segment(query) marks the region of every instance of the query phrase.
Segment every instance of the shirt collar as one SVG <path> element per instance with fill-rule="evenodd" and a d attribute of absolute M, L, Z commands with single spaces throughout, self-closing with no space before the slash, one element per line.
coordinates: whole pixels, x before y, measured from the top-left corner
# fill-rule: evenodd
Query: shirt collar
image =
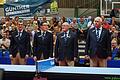
<path fill-rule="evenodd" d="M 22 33 L 23 31 L 23 28 L 20 32 L 19 30 L 17 31 Z"/>
<path fill-rule="evenodd" d="M 100 27 L 99 30 L 102 30 L 102 27 Z M 97 30 L 96 26 L 95 29 L 96 30 Z"/>
<path fill-rule="evenodd" d="M 44 33 L 42 32 L 46 33 L 46 31 L 41 30 L 41 33 Z"/>
<path fill-rule="evenodd" d="M 68 34 L 69 34 L 69 30 L 65 33 Z"/>

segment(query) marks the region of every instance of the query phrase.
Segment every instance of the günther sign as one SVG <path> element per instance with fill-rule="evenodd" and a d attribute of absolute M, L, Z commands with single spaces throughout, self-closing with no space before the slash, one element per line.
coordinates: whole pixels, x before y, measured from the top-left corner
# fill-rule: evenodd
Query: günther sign
<path fill-rule="evenodd" d="M 5 6 L 4 10 L 5 12 L 5 16 L 9 16 L 20 15 L 30 15 L 31 13 L 30 5 L 18 5 L 8 4 L 3 5 Z"/>
<path fill-rule="evenodd" d="M 4 15 L 7 16 L 33 16 L 38 10 L 42 10 L 44 7 L 42 6 L 46 4 L 47 3 L 49 3 L 47 2 L 51 0 L 35 0 L 34 1 L 34 2 L 27 1 L 29 2 L 24 2 L 20 3 L 22 2 L 19 2 L 15 3 L 17 2 L 13 3 L 8 3 L 4 4 Z M 39 1 L 37 2 L 35 2 L 35 1 Z"/>

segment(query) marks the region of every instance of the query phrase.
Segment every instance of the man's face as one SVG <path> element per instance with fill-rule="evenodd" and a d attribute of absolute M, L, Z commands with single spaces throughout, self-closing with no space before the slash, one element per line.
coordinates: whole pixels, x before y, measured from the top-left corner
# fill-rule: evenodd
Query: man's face
<path fill-rule="evenodd" d="M 67 25 L 63 24 L 62 27 L 62 31 L 64 32 L 68 31 L 69 27 L 69 25 Z"/>
<path fill-rule="evenodd" d="M 80 22 L 83 23 L 84 23 L 84 18 L 80 18 Z"/>
<path fill-rule="evenodd" d="M 100 28 L 101 24 L 100 20 L 96 20 L 95 19 L 94 24 L 96 28 Z"/>
<path fill-rule="evenodd" d="M 41 28 L 43 31 L 47 31 L 48 30 L 48 26 L 46 25 L 42 25 Z"/>
<path fill-rule="evenodd" d="M 19 30 L 21 31 L 23 28 L 23 23 L 18 23 L 18 27 L 17 25 L 18 29 Z"/>
<path fill-rule="evenodd" d="M 74 17 L 73 22 L 76 23 L 76 19 Z"/>

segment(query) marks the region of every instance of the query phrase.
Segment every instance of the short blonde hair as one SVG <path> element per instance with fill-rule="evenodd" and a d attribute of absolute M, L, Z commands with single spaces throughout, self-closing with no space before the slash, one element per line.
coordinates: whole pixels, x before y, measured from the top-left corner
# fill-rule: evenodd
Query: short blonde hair
<path fill-rule="evenodd" d="M 116 39 L 118 38 L 113 38 L 111 42 L 111 43 L 116 42 L 116 44 L 118 40 Z"/>

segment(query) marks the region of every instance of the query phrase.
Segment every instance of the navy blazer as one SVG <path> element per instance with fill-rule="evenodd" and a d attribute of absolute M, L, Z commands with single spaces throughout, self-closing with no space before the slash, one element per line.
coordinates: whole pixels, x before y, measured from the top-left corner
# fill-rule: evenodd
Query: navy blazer
<path fill-rule="evenodd" d="M 10 48 L 9 47 L 10 51 L 10 55 L 11 53 L 13 57 L 16 57 L 17 52 L 21 52 L 20 53 L 21 58 L 25 58 L 25 55 L 28 54 L 29 55 L 31 51 L 30 38 L 29 32 L 28 34 L 24 29 L 21 36 L 19 40 L 18 35 L 18 31 L 16 30 L 12 33 L 11 37 Z"/>
<path fill-rule="evenodd" d="M 34 56 L 39 56 L 40 52 L 44 54 L 42 55 L 46 58 L 53 57 L 53 34 L 47 31 L 46 32 L 44 39 L 43 41 L 42 39 L 42 35 L 40 30 L 39 32 L 35 33 L 33 45 L 33 48 Z"/>
<path fill-rule="evenodd" d="M 70 31 L 67 38 L 67 42 L 65 45 L 64 40 L 64 32 L 59 33 L 57 36 L 57 38 L 55 48 L 55 58 L 57 58 L 59 60 L 64 60 L 65 59 L 70 60 L 74 60 L 74 57 L 78 57 L 78 48 L 77 37 L 75 32 Z"/>
<path fill-rule="evenodd" d="M 111 56 L 111 36 L 108 30 L 107 30 L 103 28 L 102 29 L 102 30 L 99 41 L 97 41 L 96 32 L 95 26 L 94 28 L 93 28 L 88 31 L 86 43 L 85 54 L 90 56 L 91 57 L 95 55 L 97 53 L 99 53 L 98 57 L 103 58 L 108 58 L 106 57 Z"/>

